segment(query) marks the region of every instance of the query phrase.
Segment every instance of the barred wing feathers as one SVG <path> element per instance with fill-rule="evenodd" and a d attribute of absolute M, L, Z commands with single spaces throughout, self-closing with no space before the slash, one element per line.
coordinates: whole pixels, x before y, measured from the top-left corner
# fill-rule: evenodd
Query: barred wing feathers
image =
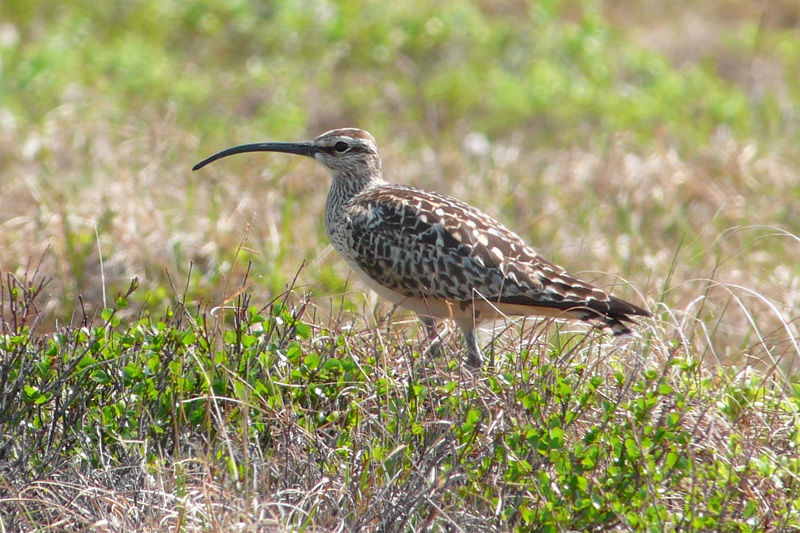
<path fill-rule="evenodd" d="M 564 269 L 542 258 L 517 235 L 484 213 L 452 197 L 401 185 L 380 184 L 357 195 L 347 205 L 346 228 L 353 261 L 378 283 L 406 296 L 445 300 L 457 304 L 467 304 L 481 298 L 503 310 L 504 305 L 513 305 L 515 310 L 529 307 L 531 311 L 516 314 L 541 314 L 536 310 L 558 310 L 577 319 L 598 323 L 618 334 L 631 332 L 622 322 L 633 322 L 632 315 L 649 316 L 647 311 L 567 274 Z"/>

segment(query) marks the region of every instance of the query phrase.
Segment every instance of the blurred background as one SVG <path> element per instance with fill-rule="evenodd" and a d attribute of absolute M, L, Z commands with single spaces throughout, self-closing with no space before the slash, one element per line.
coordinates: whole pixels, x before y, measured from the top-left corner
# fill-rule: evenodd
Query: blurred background
<path fill-rule="evenodd" d="M 138 276 L 135 311 L 161 308 L 186 290 L 187 300 L 202 308 L 223 303 L 246 282 L 255 303 L 266 303 L 298 275 L 297 289 L 311 289 L 315 300 L 334 299 L 349 309 L 374 313 L 383 305 L 362 290 L 327 243 L 321 219 L 329 178 L 313 161 L 275 154 L 244 154 L 193 173 L 190 166 L 220 149 L 245 142 L 306 140 L 334 127 L 355 126 L 371 131 L 381 148 L 386 179 L 456 195 L 504 221 L 544 255 L 589 280 L 652 308 L 669 325 L 701 320 L 720 356 L 762 338 L 761 348 L 795 353 L 800 281 L 800 3 L 793 0 L 601 1 L 295 1 L 64 1 L 4 0 L 0 6 L 0 272 L 22 277 L 36 269 L 50 277 L 48 315 L 54 323 L 73 323 L 107 305 Z"/>

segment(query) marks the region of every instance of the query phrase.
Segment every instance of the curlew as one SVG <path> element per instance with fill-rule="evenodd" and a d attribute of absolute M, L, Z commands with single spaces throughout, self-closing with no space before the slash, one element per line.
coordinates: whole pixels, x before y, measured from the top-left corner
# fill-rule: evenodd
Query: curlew
<path fill-rule="evenodd" d="M 635 323 L 633 316 L 650 316 L 647 311 L 572 276 L 561 267 L 541 257 L 516 234 L 480 210 L 449 196 L 404 185 L 387 183 L 383 178 L 381 161 L 374 138 L 362 129 L 348 128 L 329 131 L 311 141 L 296 143 L 260 143 L 241 145 L 224 150 L 194 165 L 195 171 L 218 159 L 237 153 L 263 151 L 297 154 L 314 158 L 332 173 L 332 182 L 327 197 L 324 216 L 326 233 L 334 247 L 369 288 L 395 304 L 415 311 L 420 318 L 430 339 L 437 339 L 433 318 L 453 319 L 462 331 L 468 353 L 467 364 L 479 368 L 483 361 L 475 329 L 480 322 L 506 316 L 540 316 L 575 319 L 609 329 L 616 335 L 631 333 L 626 323 Z"/>

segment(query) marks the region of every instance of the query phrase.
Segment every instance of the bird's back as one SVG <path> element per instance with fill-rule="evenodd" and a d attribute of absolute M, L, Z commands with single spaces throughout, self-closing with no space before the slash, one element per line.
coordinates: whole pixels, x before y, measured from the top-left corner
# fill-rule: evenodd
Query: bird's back
<path fill-rule="evenodd" d="M 486 214 L 452 197 L 411 187 L 383 182 L 368 188 L 351 198 L 343 207 L 332 241 L 342 255 L 373 286 L 378 285 L 394 293 L 395 304 L 401 297 L 418 303 L 409 306 L 420 312 L 420 305 L 432 310 L 447 309 L 448 313 L 492 314 L 486 310 L 495 310 L 495 314 L 569 316 L 583 320 L 596 321 L 618 333 L 629 332 L 622 322 L 631 320 L 630 315 L 648 315 L 646 311 L 567 274 L 564 269 L 542 258 L 517 235 Z M 431 315 L 447 317 L 441 311 Z"/>

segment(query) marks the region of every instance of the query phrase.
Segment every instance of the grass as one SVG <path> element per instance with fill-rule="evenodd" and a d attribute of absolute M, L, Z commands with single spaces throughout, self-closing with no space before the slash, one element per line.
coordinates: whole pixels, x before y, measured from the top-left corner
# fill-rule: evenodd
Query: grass
<path fill-rule="evenodd" d="M 104 529 L 262 529 L 268 527 L 315 529 L 543 529 L 704 530 L 708 529 L 787 530 L 798 527 L 797 454 L 800 389 L 789 390 L 778 375 L 705 368 L 692 354 L 703 352 L 704 342 L 671 337 L 668 331 L 648 326 L 643 338 L 621 345 L 564 328 L 512 328 L 495 343 L 496 367 L 482 375 L 464 370 L 460 346 L 451 343 L 441 361 L 421 358 L 422 346 L 387 321 L 376 328 L 353 316 L 321 321 L 310 298 L 292 290 L 259 308 L 242 292 L 230 308 L 195 314 L 182 306 L 158 318 L 145 315 L 123 326 L 117 316 L 133 293 L 120 295 L 95 324 L 44 337 L 37 335 L 34 310 L 45 281 L 33 275 L 27 280 L 8 279 L 3 366 L 4 402 L 0 414 L 7 429 L 3 448 L 4 518 L 9 529 L 92 525 Z"/>
<path fill-rule="evenodd" d="M 408 2 L 165 3 L 4 2 L 0 7 L 0 273 L 0 519 L 6 530 L 84 528 L 100 529 L 497 530 L 670 530 L 783 531 L 800 527 L 798 346 L 800 165 L 797 7 L 791 2 L 677 2 L 669 10 L 644 2 Z M 638 339 L 619 342 L 574 325 L 537 322 L 499 324 L 481 338 L 496 360 L 478 376 L 464 369 L 458 336 L 448 334 L 444 358 L 427 360 L 412 318 L 365 293 L 326 242 L 320 218 L 329 179 L 311 162 L 278 156 L 241 156 L 193 174 L 190 166 L 218 149 L 246 141 L 307 139 L 329 128 L 350 125 L 369 129 L 380 143 L 387 179 L 453 194 L 490 212 L 566 268 L 654 311 Z"/>

